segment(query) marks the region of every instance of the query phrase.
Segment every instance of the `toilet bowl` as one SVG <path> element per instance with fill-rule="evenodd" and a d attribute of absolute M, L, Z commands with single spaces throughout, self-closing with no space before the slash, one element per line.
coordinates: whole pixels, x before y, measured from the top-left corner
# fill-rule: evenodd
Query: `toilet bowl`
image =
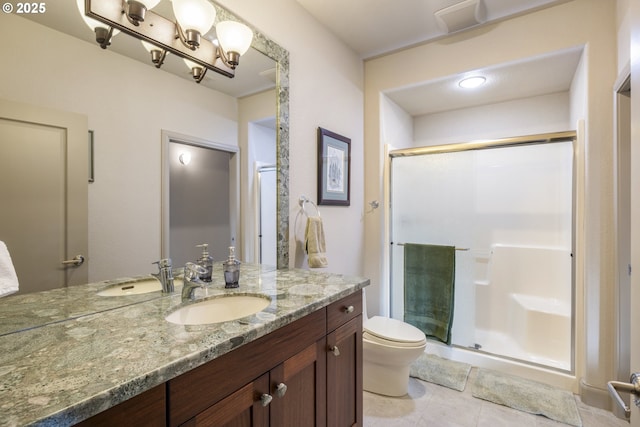
<path fill-rule="evenodd" d="M 363 387 L 366 391 L 389 396 L 402 396 L 407 394 L 410 366 L 424 351 L 426 347 L 426 335 L 416 327 L 395 319 L 379 316 L 375 316 L 363 322 Z"/>

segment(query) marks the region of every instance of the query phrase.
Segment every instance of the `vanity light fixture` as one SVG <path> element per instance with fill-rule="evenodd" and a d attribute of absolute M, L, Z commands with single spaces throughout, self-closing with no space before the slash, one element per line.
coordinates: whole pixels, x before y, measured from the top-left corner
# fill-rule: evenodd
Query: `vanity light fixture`
<path fill-rule="evenodd" d="M 131 23 L 136 26 L 140 26 L 138 25 L 145 20 L 146 12 L 156 6 L 161 0 L 128 0 L 123 2 L 123 11 Z"/>
<path fill-rule="evenodd" d="M 458 85 L 463 88 L 468 89 L 472 88 L 476 88 L 482 85 L 486 82 L 486 78 L 481 76 L 472 76 L 463 79 L 459 81 Z"/>
<path fill-rule="evenodd" d="M 203 80 L 206 73 L 207 69 L 194 62 L 189 60 L 185 58 L 183 58 L 184 61 L 187 66 L 191 71 L 192 76 L 197 83 L 199 83 Z"/>
<path fill-rule="evenodd" d="M 141 39 L 142 46 L 150 53 L 152 62 L 156 67 L 156 68 L 160 68 L 164 62 L 165 59 L 168 52 L 167 50 L 163 50 L 148 42 Z"/>
<path fill-rule="evenodd" d="M 150 10 L 162 0 L 77 0 L 79 9 L 83 19 L 97 21 L 96 40 L 103 49 L 109 46 L 113 35 L 119 30 L 148 43 L 145 47 L 151 54 L 153 63 L 159 68 L 169 52 L 195 63 L 201 70 L 195 80 L 199 83 L 208 69 L 233 79 L 240 58 L 250 47 L 253 37 L 251 29 L 242 23 L 231 21 L 217 22 L 216 27 L 216 34 L 220 42 L 217 44 L 203 37 L 213 26 L 216 16 L 216 9 L 209 0 L 172 0 L 174 13 L 176 17 L 175 22 Z"/>
<path fill-rule="evenodd" d="M 94 19 L 87 16 L 83 13 L 84 9 L 84 0 L 77 0 L 77 4 L 80 15 L 83 20 L 88 27 L 95 33 L 96 37 L 96 42 L 102 47 L 100 48 L 106 49 L 108 45 L 110 45 L 111 38 L 116 35 L 121 31 L 113 29 L 114 28 Z"/>
<path fill-rule="evenodd" d="M 189 164 L 191 160 L 191 154 L 188 152 L 182 152 L 179 156 L 179 160 L 181 164 L 185 165 L 185 166 Z"/>

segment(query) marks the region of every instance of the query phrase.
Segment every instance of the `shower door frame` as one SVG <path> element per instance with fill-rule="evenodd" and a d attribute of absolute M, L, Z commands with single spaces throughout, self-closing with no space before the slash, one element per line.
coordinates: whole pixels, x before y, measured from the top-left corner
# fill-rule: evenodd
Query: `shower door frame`
<path fill-rule="evenodd" d="M 388 268 L 388 302 L 387 311 L 391 315 L 393 303 L 393 294 L 390 289 L 393 279 L 393 264 L 392 249 L 394 242 L 390 239 L 393 235 L 393 225 L 391 196 L 393 179 L 392 161 L 394 158 L 407 157 L 478 150 L 548 144 L 571 141 L 573 150 L 572 171 L 572 189 L 571 240 L 571 327 L 570 370 L 566 370 L 494 353 L 490 353 L 452 343 L 451 346 L 529 365 L 536 366 L 565 373 L 576 374 L 576 348 L 577 344 L 576 329 L 578 284 L 576 267 L 583 251 L 577 251 L 576 241 L 578 237 L 578 224 L 581 220 L 577 208 L 578 190 L 584 187 L 580 180 L 582 168 L 579 157 L 580 146 L 583 141 L 581 128 L 584 124 L 581 120 L 578 124 L 578 131 L 567 131 L 505 138 L 492 140 L 487 140 L 389 150 L 387 159 L 388 165 L 387 175 L 388 179 L 386 199 L 388 224 L 387 243 L 388 253 L 386 257 Z"/>

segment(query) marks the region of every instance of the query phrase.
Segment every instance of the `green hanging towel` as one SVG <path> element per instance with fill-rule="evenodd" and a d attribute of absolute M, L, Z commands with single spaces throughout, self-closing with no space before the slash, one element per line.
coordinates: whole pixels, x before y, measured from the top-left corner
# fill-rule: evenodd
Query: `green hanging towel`
<path fill-rule="evenodd" d="M 453 319 L 455 271 L 455 247 L 451 246 L 427 245 L 406 243 L 404 247 L 404 302 L 405 310 L 404 321 L 415 326 L 424 332 L 426 336 L 435 338 L 447 344 L 451 344 L 451 330 Z"/>

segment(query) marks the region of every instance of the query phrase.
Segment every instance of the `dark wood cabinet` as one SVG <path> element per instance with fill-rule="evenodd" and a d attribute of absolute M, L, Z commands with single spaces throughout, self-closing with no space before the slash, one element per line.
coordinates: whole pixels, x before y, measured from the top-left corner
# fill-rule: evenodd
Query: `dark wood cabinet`
<path fill-rule="evenodd" d="M 362 352 L 362 302 L 359 292 L 356 296 L 348 297 L 336 303 L 328 308 L 328 313 L 335 312 L 334 323 L 327 325 L 336 328 L 328 331 L 327 340 L 328 353 L 327 358 L 327 425 L 332 427 L 363 426 Z M 339 319 L 348 320 L 340 323 Z M 329 314 L 329 323 L 332 319 Z"/>
<path fill-rule="evenodd" d="M 143 393 L 123 402 L 80 423 L 76 426 L 85 427 L 117 427 L 127 425 L 144 425 L 161 427 L 166 425 L 166 388 L 163 383 Z"/>
<path fill-rule="evenodd" d="M 86 425 L 132 425 L 205 427 L 293 426 L 300 427 L 312 426 L 323 427 L 362 426 L 362 305 L 361 292 L 357 292 L 249 343 L 175 378 L 139 396 L 114 407 L 88 420 Z M 138 418 L 132 418 L 131 412 L 139 411 Z M 96 420 L 103 420 L 102 424 L 92 423 Z"/>

